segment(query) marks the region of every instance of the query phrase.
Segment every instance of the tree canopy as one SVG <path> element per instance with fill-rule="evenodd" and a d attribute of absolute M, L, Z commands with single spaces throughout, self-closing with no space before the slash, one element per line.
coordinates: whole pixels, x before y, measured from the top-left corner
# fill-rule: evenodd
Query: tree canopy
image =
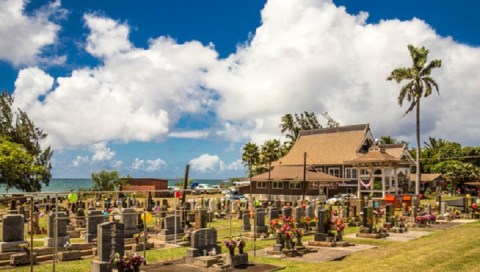
<path fill-rule="evenodd" d="M 14 97 L 4 90 L 0 96 L 0 132 L 2 148 L 5 152 L 2 152 L 0 160 L 7 163 L 0 168 L 0 184 L 5 185 L 7 189 L 14 188 L 29 192 L 40 191 L 43 185 L 48 185 L 51 178 L 51 170 L 52 166 L 50 160 L 53 153 L 50 146 L 43 148 L 42 144 L 48 135 L 42 130 L 36 127 L 25 112 L 19 109 L 14 111 L 13 107 Z M 17 161 L 20 165 L 12 163 Z"/>
<path fill-rule="evenodd" d="M 115 171 L 114 171 L 100 170 L 102 171 L 92 173 L 91 178 L 94 184 L 92 189 L 95 191 L 114 191 L 119 190 L 122 185 L 124 185 L 126 180 L 123 178 L 121 178 L 119 172 Z"/>

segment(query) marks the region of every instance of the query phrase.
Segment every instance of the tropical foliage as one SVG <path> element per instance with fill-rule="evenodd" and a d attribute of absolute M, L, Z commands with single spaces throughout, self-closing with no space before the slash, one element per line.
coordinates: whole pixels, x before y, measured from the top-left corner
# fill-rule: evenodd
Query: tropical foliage
<path fill-rule="evenodd" d="M 48 185 L 51 178 L 51 170 L 52 166 L 50 161 L 52 154 L 50 146 L 43 148 L 42 144 L 48 135 L 35 126 L 26 113 L 19 109 L 17 111 L 13 110 L 14 97 L 4 90 L 0 96 L 0 131 L 2 150 L 0 157 L 1 164 L 0 183 L 8 188 L 14 188 L 29 192 L 36 191 L 40 191 L 43 185 Z"/>
<path fill-rule="evenodd" d="M 116 171 L 112 171 L 102 170 L 98 172 L 96 172 L 91 174 L 91 178 L 94 184 L 92 189 L 96 191 L 112 191 L 119 190 L 121 186 L 125 184 L 125 179 L 121 178 L 119 173 Z"/>
<path fill-rule="evenodd" d="M 430 76 L 432 69 L 441 67 L 441 60 L 435 60 L 431 61 L 427 64 L 429 50 L 424 47 L 418 48 L 408 44 L 408 48 L 412 61 L 412 66 L 407 68 L 398 68 L 392 71 L 387 80 L 395 80 L 398 84 L 406 80 L 406 84 L 401 88 L 398 97 L 398 103 L 401 107 L 406 99 L 410 104 L 404 115 L 412 111 L 415 107 L 416 111 L 416 142 L 417 146 L 416 157 L 416 169 L 420 169 L 420 101 L 422 97 L 428 97 L 432 92 L 433 87 L 439 93 L 438 85 L 434 79 Z M 419 194 L 420 171 L 417 171 L 415 193 Z"/>

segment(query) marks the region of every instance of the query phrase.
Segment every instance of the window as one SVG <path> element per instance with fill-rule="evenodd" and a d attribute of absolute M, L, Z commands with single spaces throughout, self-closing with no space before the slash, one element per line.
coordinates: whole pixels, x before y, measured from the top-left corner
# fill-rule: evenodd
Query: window
<path fill-rule="evenodd" d="M 283 182 L 272 182 L 272 189 L 283 189 Z"/>
<path fill-rule="evenodd" d="M 345 168 L 345 178 L 350 179 L 356 179 L 357 177 L 357 170 L 353 168 Z"/>
<path fill-rule="evenodd" d="M 341 177 L 341 175 L 340 168 L 329 168 L 328 170 L 328 174 L 333 176 L 340 177 Z"/>
<path fill-rule="evenodd" d="M 289 189 L 297 190 L 301 189 L 301 183 L 299 182 L 289 182 Z"/>
<path fill-rule="evenodd" d="M 260 181 L 256 183 L 256 188 L 261 189 L 266 189 L 267 187 L 267 182 L 263 181 Z"/>

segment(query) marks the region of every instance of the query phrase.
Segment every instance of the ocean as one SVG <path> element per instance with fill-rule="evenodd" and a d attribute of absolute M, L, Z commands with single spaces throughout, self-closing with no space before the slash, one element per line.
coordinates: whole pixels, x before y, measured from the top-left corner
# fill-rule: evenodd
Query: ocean
<path fill-rule="evenodd" d="M 42 187 L 42 192 L 61 192 L 78 191 L 84 189 L 88 189 L 92 187 L 93 183 L 91 179 L 64 179 L 56 178 L 51 180 L 49 186 Z M 202 183 L 212 185 L 217 185 L 223 180 L 207 179 L 194 179 L 194 182 Z M 7 192 L 3 186 L 0 186 L 0 194 L 5 193 L 21 193 L 23 192 L 15 189 L 12 189 Z M 169 180 L 168 185 L 173 186 L 179 180 L 175 179 L 173 180 Z"/>

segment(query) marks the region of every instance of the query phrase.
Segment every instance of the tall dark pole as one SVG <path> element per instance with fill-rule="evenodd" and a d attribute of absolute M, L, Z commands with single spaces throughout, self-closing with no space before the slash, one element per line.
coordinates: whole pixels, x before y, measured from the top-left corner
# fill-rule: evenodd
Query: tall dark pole
<path fill-rule="evenodd" d="M 189 169 L 189 164 L 187 164 L 186 167 L 184 181 L 183 189 L 182 200 L 181 202 L 183 206 L 184 201 L 185 202 L 187 186 L 188 185 Z"/>
<path fill-rule="evenodd" d="M 271 158 L 269 158 L 269 167 L 268 180 L 267 184 L 268 192 L 268 202 L 270 201 L 271 193 L 271 184 L 272 186 L 271 177 Z"/>
<path fill-rule="evenodd" d="M 304 152 L 304 161 L 303 178 L 303 195 L 302 200 L 305 201 L 306 188 L 307 184 L 306 179 L 306 166 L 307 152 Z"/>

